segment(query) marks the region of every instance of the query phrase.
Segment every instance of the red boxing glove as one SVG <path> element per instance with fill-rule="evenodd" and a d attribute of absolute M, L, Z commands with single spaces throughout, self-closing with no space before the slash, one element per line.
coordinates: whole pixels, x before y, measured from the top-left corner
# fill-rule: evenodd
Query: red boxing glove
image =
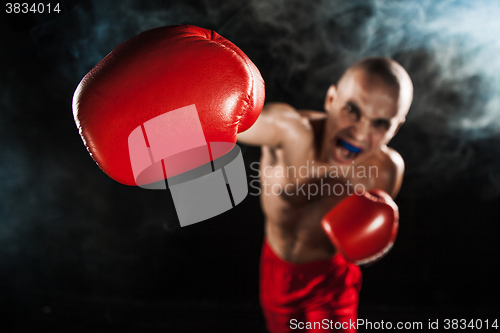
<path fill-rule="evenodd" d="M 322 221 L 322 227 L 338 251 L 349 261 L 359 264 L 371 263 L 380 259 L 389 251 L 395 240 L 398 229 L 398 207 L 389 195 L 385 192 L 381 190 L 371 190 L 360 195 L 352 195 L 341 202 L 328 213 L 325 216 Z"/>
<path fill-rule="evenodd" d="M 264 103 L 264 82 L 257 68 L 245 54 L 233 44 L 213 31 L 193 26 L 184 25 L 163 27 L 144 32 L 121 44 L 109 54 L 84 77 L 75 92 L 73 100 L 74 117 L 85 145 L 98 166 L 114 180 L 127 185 L 141 185 L 162 180 L 196 168 L 224 155 L 234 147 L 237 133 L 246 130 L 257 120 Z"/>

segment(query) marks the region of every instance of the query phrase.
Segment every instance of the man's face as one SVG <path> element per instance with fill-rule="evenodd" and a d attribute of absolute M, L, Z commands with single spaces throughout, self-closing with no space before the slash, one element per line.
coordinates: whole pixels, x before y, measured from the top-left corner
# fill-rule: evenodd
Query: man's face
<path fill-rule="evenodd" d="M 362 162 L 386 145 L 395 134 L 404 121 L 406 112 L 400 107 L 399 88 L 395 86 L 388 86 L 379 76 L 367 74 L 363 69 L 349 70 L 340 81 L 338 87 L 330 86 L 325 102 L 325 109 L 328 115 L 325 132 L 323 157 L 334 164 L 344 165 Z"/>

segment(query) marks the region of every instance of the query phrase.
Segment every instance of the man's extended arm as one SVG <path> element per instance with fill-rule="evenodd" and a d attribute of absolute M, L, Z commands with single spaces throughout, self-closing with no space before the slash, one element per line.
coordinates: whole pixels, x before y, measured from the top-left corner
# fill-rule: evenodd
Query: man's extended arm
<path fill-rule="evenodd" d="M 284 103 L 267 103 L 264 107 L 256 123 L 249 129 L 245 132 L 239 133 L 237 137 L 239 142 L 250 145 L 264 146 L 268 146 L 272 148 L 283 148 L 288 145 L 290 140 L 294 141 L 294 137 L 300 136 L 301 132 L 309 131 L 310 126 L 307 120 L 303 119 L 295 109 L 289 105 Z"/>
<path fill-rule="evenodd" d="M 272 149 L 280 149 L 283 153 L 284 161 L 286 165 L 299 167 L 305 164 L 306 159 L 313 157 L 313 152 L 311 148 L 314 140 L 314 136 L 311 125 L 307 118 L 302 116 L 299 112 L 289 105 L 284 103 L 269 103 L 264 106 L 261 114 L 256 122 L 251 128 L 244 132 L 238 134 L 238 141 L 244 144 L 262 146 L 266 146 Z"/>

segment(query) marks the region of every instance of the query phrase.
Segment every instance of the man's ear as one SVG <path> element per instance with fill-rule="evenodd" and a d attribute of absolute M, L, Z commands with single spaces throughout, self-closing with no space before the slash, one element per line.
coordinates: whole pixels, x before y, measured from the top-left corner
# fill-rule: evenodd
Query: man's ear
<path fill-rule="evenodd" d="M 403 117 L 403 118 L 398 125 L 393 135 L 394 136 L 396 135 L 401 127 L 405 122 L 406 121 L 406 117 Z"/>
<path fill-rule="evenodd" d="M 337 90 L 336 86 L 332 84 L 328 89 L 325 100 L 324 107 L 325 111 L 329 112 L 331 111 L 333 102 L 336 100 L 337 96 Z"/>

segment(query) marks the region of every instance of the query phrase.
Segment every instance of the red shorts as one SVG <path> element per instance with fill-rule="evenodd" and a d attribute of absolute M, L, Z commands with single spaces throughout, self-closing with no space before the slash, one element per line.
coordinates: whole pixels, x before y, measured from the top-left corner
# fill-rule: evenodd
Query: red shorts
<path fill-rule="evenodd" d="M 270 333 L 296 332 L 301 330 L 309 332 L 324 332 L 339 331 L 334 328 L 343 327 L 345 332 L 355 332 L 355 326 L 351 324 L 356 322 L 359 297 L 359 292 L 361 287 L 362 277 L 359 267 L 346 261 L 340 254 L 336 255 L 331 259 L 303 264 L 295 264 L 283 261 L 272 250 L 265 240 L 264 242 L 260 266 L 260 299 L 267 327 Z"/>

